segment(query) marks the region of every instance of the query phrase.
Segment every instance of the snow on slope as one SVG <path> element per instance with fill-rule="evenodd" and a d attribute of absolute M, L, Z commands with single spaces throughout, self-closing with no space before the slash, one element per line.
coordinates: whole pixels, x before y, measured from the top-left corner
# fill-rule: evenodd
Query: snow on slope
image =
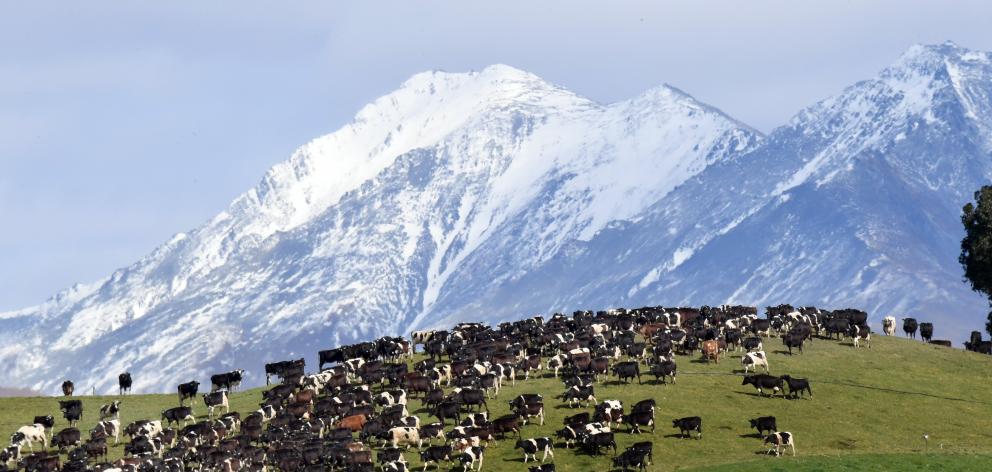
<path fill-rule="evenodd" d="M 313 357 L 317 349 L 378 335 L 401 333 L 422 320 L 466 258 L 508 227 L 516 230 L 504 243 L 515 260 L 508 269 L 515 274 L 554 256 L 567 241 L 589 239 L 614 220 L 631 217 L 713 163 L 755 146 L 758 134 L 671 87 L 661 86 L 629 101 L 608 105 L 595 103 L 506 65 L 468 74 L 428 73 L 415 75 L 394 92 L 365 107 L 348 126 L 303 146 L 287 161 L 272 168 L 260 183 L 203 227 L 177 236 L 142 260 L 93 285 L 74 287 L 41 305 L 0 316 L 0 362 L 7 376 L 0 383 L 51 391 L 67 376 L 83 390 L 111 391 L 118 371 L 133 371 L 137 390 L 170 391 L 177 383 L 233 367 L 248 368 L 248 383 L 259 384 L 263 362 L 292 357 Z"/>
<path fill-rule="evenodd" d="M 853 85 L 840 94 L 800 112 L 788 125 L 774 131 L 759 148 L 712 165 L 635 218 L 609 226 L 590 241 L 574 241 L 556 257 L 514 279 L 495 284 L 465 271 L 452 277 L 459 283 L 446 289 L 448 297 L 436 307 L 428 325 L 452 323 L 468 311 L 486 309 L 493 321 L 534 313 L 615 306 L 739 303 L 762 305 L 788 302 L 831 307 L 854 306 L 868 308 L 876 319 L 891 313 L 935 320 L 939 337 L 961 340 L 967 332 L 981 325 L 985 302 L 962 283 L 956 259 L 961 232 L 958 214 L 972 191 L 991 180 L 989 117 L 992 76 L 987 55 L 948 44 L 913 47 L 876 78 Z M 464 266 L 487 275 L 501 267 L 496 247 L 479 251 Z"/>

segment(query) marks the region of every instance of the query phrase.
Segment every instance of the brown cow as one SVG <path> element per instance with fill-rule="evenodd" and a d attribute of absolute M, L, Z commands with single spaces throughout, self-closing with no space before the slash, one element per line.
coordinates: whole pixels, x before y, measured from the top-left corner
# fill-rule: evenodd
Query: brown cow
<path fill-rule="evenodd" d="M 719 363 L 720 355 L 719 343 L 715 340 L 707 340 L 702 343 L 702 350 L 703 358 L 707 360 L 707 362 L 710 360 L 715 360 L 716 363 Z"/>
<path fill-rule="evenodd" d="M 353 415 L 343 418 L 334 424 L 334 428 L 345 428 L 349 429 L 353 432 L 360 432 L 367 421 L 367 415 L 359 414 L 357 415 Z"/>

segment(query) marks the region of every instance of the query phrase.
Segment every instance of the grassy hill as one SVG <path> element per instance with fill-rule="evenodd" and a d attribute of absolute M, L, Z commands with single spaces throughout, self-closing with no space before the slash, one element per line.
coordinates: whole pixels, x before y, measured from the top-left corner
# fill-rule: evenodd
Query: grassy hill
<path fill-rule="evenodd" d="M 620 450 L 636 441 L 653 440 L 655 463 L 649 470 L 764 470 L 988 470 L 992 464 L 992 396 L 989 389 L 992 376 L 992 357 L 905 340 L 879 336 L 873 339 L 872 349 L 854 349 L 849 343 L 817 339 L 802 355 L 788 356 L 777 338 L 766 339 L 765 348 L 770 357 L 771 373 L 810 378 L 814 394 L 813 400 L 789 400 L 759 397 L 753 387 L 741 385 L 739 357 L 733 353 L 716 365 L 680 355 L 678 384 L 656 385 L 645 376 L 643 385 L 608 383 L 596 384 L 597 399 L 620 399 L 626 407 L 649 397 L 658 400 L 656 433 L 628 434 L 625 428 L 614 428 Z M 554 397 L 563 391 L 561 382 L 548 375 L 506 387 L 489 404 L 493 416 L 510 412 L 506 402 L 519 393 L 540 393 L 545 396 L 547 420 L 544 426 L 524 426 L 523 437 L 550 436 L 561 427 L 562 417 L 584 411 L 565 407 Z M 57 398 L 51 397 L 0 398 L 0 433 L 8 437 L 15 428 L 31 421 L 34 415 L 52 414 L 60 418 L 55 430 L 66 426 L 57 411 Z M 795 433 L 798 458 L 764 456 L 761 441 L 748 426 L 749 417 L 776 415 L 780 429 Z M 127 396 L 123 401 L 122 424 L 141 418 L 158 418 L 162 410 L 177 404 L 176 394 Z M 484 471 L 526 471 L 511 440 L 487 448 Z M 608 456 L 589 456 L 557 446 L 555 460 L 558 470 L 605 470 L 611 465 Z M 703 440 L 677 439 L 670 419 L 694 415 L 703 417 Z M 244 412 L 255 409 L 261 397 L 261 388 L 233 394 L 232 409 Z M 80 427 L 88 429 L 95 423 L 99 405 L 117 397 L 83 397 L 86 413 Z M 431 422 L 418 400 L 411 400 L 410 409 Z M 406 454 L 412 465 L 420 465 L 415 452 Z M 928 451 L 924 451 L 923 433 L 930 434 Z M 120 457 L 123 447 L 113 448 L 111 457 Z M 205 415 L 207 410 L 198 402 L 195 413 Z"/>

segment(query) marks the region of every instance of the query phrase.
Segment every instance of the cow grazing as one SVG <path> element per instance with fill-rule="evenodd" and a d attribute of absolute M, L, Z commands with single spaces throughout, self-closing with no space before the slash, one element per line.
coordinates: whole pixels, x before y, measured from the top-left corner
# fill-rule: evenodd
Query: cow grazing
<path fill-rule="evenodd" d="M 70 427 L 62 430 L 54 435 L 51 443 L 53 447 L 57 447 L 60 452 L 64 452 L 70 447 L 78 446 L 81 442 L 81 432 L 76 428 Z"/>
<path fill-rule="evenodd" d="M 789 396 L 797 399 L 802 397 L 804 393 L 808 393 L 811 400 L 812 398 L 812 393 L 810 384 L 808 379 L 799 378 L 795 378 L 788 375 L 784 375 L 780 378 L 785 381 L 789 388 Z"/>
<path fill-rule="evenodd" d="M 917 330 L 919 325 L 915 318 L 903 318 L 903 330 L 906 336 L 915 339 Z"/>
<path fill-rule="evenodd" d="M 118 375 L 118 379 L 119 387 L 119 395 L 123 396 L 127 393 L 130 393 L 133 381 L 132 376 L 130 372 L 126 372 Z"/>
<path fill-rule="evenodd" d="M 48 438 L 43 424 L 33 424 L 20 427 L 11 435 L 10 445 L 18 445 L 22 447 L 26 444 L 33 453 L 33 443 L 40 441 L 46 450 L 48 446 Z"/>
<path fill-rule="evenodd" d="M 228 392 L 222 390 L 202 395 L 203 397 L 204 403 L 208 410 L 208 418 L 213 419 L 213 409 L 224 407 L 225 413 L 229 412 Z"/>
<path fill-rule="evenodd" d="M 524 455 L 524 464 L 529 458 L 535 461 L 537 453 L 543 453 L 541 461 L 543 464 L 549 455 L 554 459 L 553 442 L 549 437 L 540 437 L 531 439 L 521 439 L 516 442 L 515 449 L 521 449 Z"/>
<path fill-rule="evenodd" d="M 66 380 L 62 383 L 61 388 L 64 396 L 71 397 L 74 391 L 74 384 L 71 380 Z"/>
<path fill-rule="evenodd" d="M 751 428 L 757 430 L 759 435 L 763 435 L 764 430 L 770 433 L 777 431 L 776 417 L 772 416 L 766 416 L 764 417 L 755 418 L 749 420 Z"/>
<path fill-rule="evenodd" d="M 690 438 L 692 430 L 697 432 L 697 439 L 701 439 L 702 434 L 701 423 L 701 418 L 697 416 L 687 417 L 673 420 L 673 428 L 678 428 L 683 438 Z"/>
<path fill-rule="evenodd" d="M 182 422 L 184 427 L 189 422 L 195 422 L 196 420 L 192 413 L 192 407 L 181 406 L 183 407 L 174 407 L 163 411 L 161 415 L 161 420 L 165 421 L 167 425 L 169 424 Z"/>
<path fill-rule="evenodd" d="M 744 368 L 744 373 L 746 374 L 750 371 L 756 371 L 758 367 L 762 367 L 767 374 L 769 371 L 767 355 L 762 351 L 758 351 L 756 352 L 749 352 L 744 354 L 741 358 L 741 363 Z"/>
<path fill-rule="evenodd" d="M 893 316 L 885 316 L 882 321 L 883 333 L 887 336 L 892 336 L 895 334 L 896 324 L 896 318 Z"/>
<path fill-rule="evenodd" d="M 767 450 L 768 455 L 773 453 L 777 456 L 781 456 L 781 449 L 787 446 L 791 449 L 793 457 L 796 455 L 793 435 L 789 432 L 776 432 L 765 437 L 764 444 L 770 444 L 771 448 Z"/>
<path fill-rule="evenodd" d="M 180 406 L 183 406 L 186 399 L 194 399 L 198 393 L 199 382 L 195 381 L 190 382 L 178 385 L 177 389 L 179 397 Z"/>
<path fill-rule="evenodd" d="M 938 345 L 946 347 L 952 347 L 952 344 L 950 340 L 931 340 L 930 343 L 934 345 Z"/>
<path fill-rule="evenodd" d="M 119 419 L 120 413 L 120 400 L 115 400 L 108 404 L 102 405 L 99 410 L 100 420 L 111 418 Z"/>
<path fill-rule="evenodd" d="M 932 323 L 928 322 L 924 322 L 919 324 L 919 330 L 921 338 L 925 342 L 930 342 L 933 336 L 934 327 Z"/>
<path fill-rule="evenodd" d="M 772 389 L 773 391 L 772 395 L 779 391 L 784 399 L 785 394 L 784 389 L 784 382 L 782 378 L 766 374 L 755 374 L 751 375 L 744 375 L 742 385 L 753 385 L 758 391 L 759 395 L 764 395 L 764 389 Z"/>
<path fill-rule="evenodd" d="M 232 391 L 236 389 L 241 384 L 245 370 L 241 369 L 240 369 L 229 372 L 212 375 L 211 378 L 211 393 L 221 389 Z"/>
<path fill-rule="evenodd" d="M 543 464 L 539 466 L 531 466 L 528 468 L 528 472 L 556 472 L 555 466 L 552 462 L 548 464 Z"/>

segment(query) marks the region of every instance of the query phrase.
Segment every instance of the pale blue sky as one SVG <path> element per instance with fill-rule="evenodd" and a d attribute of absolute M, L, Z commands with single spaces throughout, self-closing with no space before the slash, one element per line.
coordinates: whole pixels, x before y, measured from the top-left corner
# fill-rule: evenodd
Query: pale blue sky
<path fill-rule="evenodd" d="M 361 105 L 389 91 L 415 72 L 431 69 L 462 71 L 502 62 L 525 69 L 601 102 L 623 99 L 662 82 L 672 84 L 765 132 L 784 122 L 798 109 L 875 73 L 913 43 L 936 43 L 949 39 L 969 48 L 992 50 L 992 2 L 863 1 L 798 2 L 794 1 L 632 2 L 529 1 L 363 2 L 52 2 L 4 2 L 0 12 L 0 311 L 35 304 L 75 282 L 90 282 L 140 258 L 175 233 L 198 226 L 256 183 L 267 167 L 287 157 L 295 147 L 346 122 Z"/>

